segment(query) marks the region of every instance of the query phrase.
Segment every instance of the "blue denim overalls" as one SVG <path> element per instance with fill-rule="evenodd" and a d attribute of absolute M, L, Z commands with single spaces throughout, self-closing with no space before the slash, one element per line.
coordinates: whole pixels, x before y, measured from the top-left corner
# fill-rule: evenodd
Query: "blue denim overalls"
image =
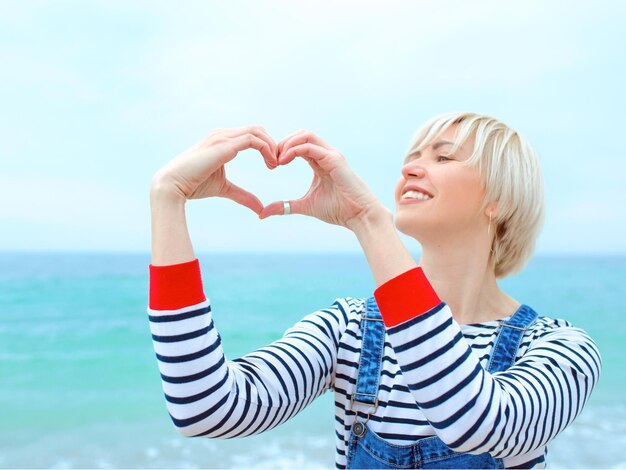
<path fill-rule="evenodd" d="M 374 297 L 369 297 L 367 301 L 367 310 L 362 316 L 361 326 L 362 334 L 362 345 L 355 393 L 351 397 L 351 409 L 355 404 L 367 405 L 368 411 L 365 420 L 356 420 L 352 427 L 347 455 L 347 468 L 377 468 L 381 469 L 414 468 L 434 469 L 445 468 L 504 468 L 502 459 L 494 458 L 488 452 L 478 455 L 454 452 L 449 448 L 436 436 L 418 439 L 411 445 L 394 445 L 381 438 L 366 425 L 369 416 L 376 411 L 378 404 L 377 396 L 386 329 Z M 526 328 L 536 320 L 538 314 L 523 303 L 508 320 L 502 321 L 488 365 L 487 370 L 492 373 L 508 369 L 514 362 L 520 342 Z"/>

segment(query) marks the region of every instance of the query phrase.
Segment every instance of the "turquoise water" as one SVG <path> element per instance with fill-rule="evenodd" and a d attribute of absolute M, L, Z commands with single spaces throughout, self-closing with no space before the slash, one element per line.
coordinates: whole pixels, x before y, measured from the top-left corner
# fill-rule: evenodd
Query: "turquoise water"
<path fill-rule="evenodd" d="M 329 468 L 334 466 L 334 428 L 332 395 L 327 393 L 286 424 L 259 436 L 219 441 L 183 438 L 174 431 L 167 415 L 146 317 L 149 255 L 145 254 L 82 254 L 0 253 L 0 468 Z M 599 345 L 604 363 L 602 378 L 583 414 L 551 445 L 547 463 L 553 468 L 626 468 L 626 400 L 623 395 L 626 378 L 622 349 L 626 337 L 625 298 L 626 258 L 538 257 L 521 274 L 500 283 L 507 292 L 544 315 L 565 318 L 588 331 Z M 331 304 L 336 297 L 367 297 L 375 287 L 364 255 L 306 254 L 221 254 L 200 254 L 205 285 L 228 358 L 236 358 L 272 341 L 306 314 Z"/>

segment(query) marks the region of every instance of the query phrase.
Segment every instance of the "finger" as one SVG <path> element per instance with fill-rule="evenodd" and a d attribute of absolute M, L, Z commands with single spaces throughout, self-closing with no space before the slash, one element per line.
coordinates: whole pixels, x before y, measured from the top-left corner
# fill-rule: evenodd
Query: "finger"
<path fill-rule="evenodd" d="M 310 143 L 305 143 L 288 149 L 285 153 L 280 155 L 279 162 L 280 165 L 285 165 L 291 162 L 297 155 L 313 161 L 308 163 L 316 163 L 318 167 L 327 172 L 329 172 L 335 168 L 336 168 L 338 160 L 342 157 L 336 151 Z"/>
<path fill-rule="evenodd" d="M 262 211 L 259 214 L 259 218 L 262 219 L 272 216 L 281 215 L 285 215 L 284 208 L 284 201 L 276 201 L 264 207 Z M 289 200 L 290 214 L 301 214 L 306 215 L 305 204 L 303 203 L 303 199 Z"/>
<path fill-rule="evenodd" d="M 267 166 L 270 169 L 276 168 L 278 164 L 276 156 L 271 148 L 269 143 L 259 137 L 250 133 L 246 133 L 239 136 L 231 138 L 231 142 L 236 153 L 251 148 L 258 150 L 262 155 Z"/>
<path fill-rule="evenodd" d="M 218 134 L 227 137 L 236 137 L 248 133 L 253 134 L 267 141 L 274 150 L 278 150 L 275 141 L 263 127 L 259 125 L 251 125 L 247 126 L 232 128 L 219 128 L 214 130 L 210 135 Z"/>
<path fill-rule="evenodd" d="M 237 138 L 251 134 L 261 139 L 268 144 L 269 147 L 273 156 L 272 161 L 268 162 L 265 158 L 268 169 L 272 169 L 278 166 L 276 157 L 277 153 L 277 145 L 275 141 L 262 126 L 255 125 L 251 126 L 247 126 L 235 128 L 222 128 L 214 130 L 209 136 L 214 138 L 218 135 L 232 139 Z"/>
<path fill-rule="evenodd" d="M 301 130 L 291 135 L 284 139 L 279 143 L 278 150 L 278 156 L 280 162 L 280 156 L 290 148 L 299 145 L 306 143 L 312 143 L 319 146 L 324 147 L 328 149 L 335 149 L 320 137 L 313 133 L 305 130 Z"/>
<path fill-rule="evenodd" d="M 227 182 L 229 183 L 226 191 L 222 196 L 223 197 L 228 198 L 240 204 L 249 208 L 253 211 L 258 214 L 263 210 L 263 204 L 256 196 L 242 188 L 231 182 Z"/>
<path fill-rule="evenodd" d="M 266 141 L 269 145 L 273 156 L 276 161 L 276 165 L 269 169 L 277 167 L 277 144 L 275 141 L 263 127 L 259 126 L 252 126 L 249 132 Z"/>
<path fill-rule="evenodd" d="M 299 134 L 306 132 L 304 129 L 300 129 L 284 138 L 278 143 L 277 154 L 280 154 L 286 142 L 293 137 Z"/>
<path fill-rule="evenodd" d="M 254 135 L 258 137 L 267 142 L 271 151 L 272 156 L 272 160 L 269 164 L 266 160 L 266 164 L 270 170 L 278 166 L 277 159 L 277 145 L 275 141 L 267 132 L 263 127 L 257 125 L 255 126 L 250 126 L 245 129 L 244 133 L 249 133 Z"/>

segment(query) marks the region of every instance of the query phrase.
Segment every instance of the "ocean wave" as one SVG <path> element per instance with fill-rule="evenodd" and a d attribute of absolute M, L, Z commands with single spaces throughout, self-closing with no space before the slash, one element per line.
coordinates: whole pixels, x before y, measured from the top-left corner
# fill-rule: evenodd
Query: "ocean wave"
<path fill-rule="evenodd" d="M 626 406 L 622 405 L 609 406 L 604 404 L 594 406 L 587 406 L 571 425 L 558 436 L 548 447 L 547 465 L 551 468 L 626 468 L 626 463 L 623 459 L 623 450 L 626 446 Z"/>

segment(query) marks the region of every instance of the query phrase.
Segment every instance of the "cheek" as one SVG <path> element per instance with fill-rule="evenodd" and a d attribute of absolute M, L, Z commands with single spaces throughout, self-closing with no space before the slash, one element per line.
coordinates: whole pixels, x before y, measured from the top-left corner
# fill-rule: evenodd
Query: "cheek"
<path fill-rule="evenodd" d="M 450 197 L 449 202 L 461 207 L 465 207 L 472 212 L 478 209 L 482 203 L 484 195 L 484 191 L 482 188 L 480 177 L 473 173 L 459 172 L 450 182 L 447 193 Z"/>
<path fill-rule="evenodd" d="M 402 188 L 404 184 L 404 180 L 403 179 L 399 179 L 396 184 L 394 190 L 394 194 L 395 200 L 398 200 L 400 196 L 401 188 Z"/>

